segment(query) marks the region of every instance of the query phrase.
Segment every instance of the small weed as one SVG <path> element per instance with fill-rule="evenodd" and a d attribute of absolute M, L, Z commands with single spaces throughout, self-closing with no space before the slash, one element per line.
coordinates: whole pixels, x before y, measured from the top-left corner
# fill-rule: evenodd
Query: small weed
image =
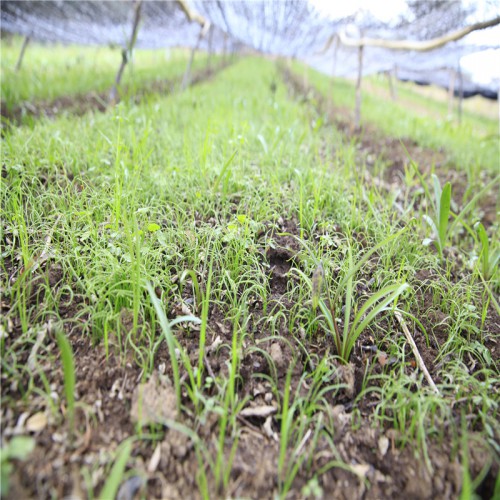
<path fill-rule="evenodd" d="M 418 169 L 417 165 L 413 163 L 416 172 L 422 184 L 427 198 L 431 205 L 432 211 L 432 215 L 424 214 L 423 218 L 432 230 L 433 234 L 433 238 L 427 238 L 423 240 L 424 246 L 434 243 L 439 255 L 440 260 L 443 261 L 443 251 L 447 246 L 450 239 L 457 224 L 461 223 L 468 232 L 474 234 L 464 220 L 466 215 L 474 208 L 477 201 L 481 196 L 495 185 L 500 179 L 499 175 L 483 187 L 467 204 L 458 214 L 454 214 L 451 210 L 452 198 L 452 187 L 450 182 L 445 183 L 443 189 L 438 178 L 435 174 L 432 174 L 433 190 L 433 195 L 431 194 L 427 183 Z M 449 222 L 450 216 L 455 220 L 450 224 Z"/>
<path fill-rule="evenodd" d="M 133 438 L 129 438 L 122 442 L 119 448 L 116 459 L 98 498 L 103 500 L 115 498 L 122 480 L 128 460 L 132 451 Z"/>
<path fill-rule="evenodd" d="M 75 371 L 74 358 L 71 346 L 67 338 L 63 332 L 57 332 L 57 342 L 60 350 L 63 369 L 64 385 L 67 407 L 66 412 L 69 424 L 70 434 L 73 439 L 75 430 L 74 427 L 75 403 Z"/>
<path fill-rule="evenodd" d="M 490 244 L 490 240 L 482 223 L 478 223 L 476 226 L 476 230 L 481 246 L 481 250 L 479 254 L 479 267 L 483 277 L 488 282 L 498 271 L 498 265 L 500 261 L 500 248 L 493 248 L 493 239 Z"/>
<path fill-rule="evenodd" d="M 341 360 L 345 363 L 349 362 L 350 355 L 355 343 L 359 336 L 366 327 L 370 325 L 379 314 L 388 309 L 388 305 L 394 302 L 410 286 L 406 284 L 397 284 L 388 286 L 377 292 L 365 302 L 361 308 L 355 314 L 351 323 L 351 311 L 353 304 L 354 297 L 353 292 L 353 280 L 354 272 L 351 272 L 355 266 L 352 257 L 352 252 L 349 248 L 348 255 L 348 264 L 347 271 L 348 277 L 345 290 L 346 290 L 345 300 L 342 309 L 344 311 L 343 328 L 342 335 L 340 332 L 336 320 L 337 316 L 335 302 L 328 298 L 327 300 L 319 299 L 319 306 L 326 322 L 326 329 L 333 337 L 337 352 Z"/>
<path fill-rule="evenodd" d="M 178 362 L 177 359 L 177 351 L 180 347 L 172 331 L 172 327 L 178 323 L 187 322 L 191 322 L 195 324 L 200 324 L 201 322 L 199 318 L 191 315 L 180 316 L 169 322 L 166 316 L 165 312 L 161 303 L 157 297 L 153 286 L 148 282 L 146 286 L 151 300 L 155 309 L 165 339 L 168 347 L 173 373 L 174 383 L 177 399 L 178 408 L 181 408 L 181 385 Z"/>

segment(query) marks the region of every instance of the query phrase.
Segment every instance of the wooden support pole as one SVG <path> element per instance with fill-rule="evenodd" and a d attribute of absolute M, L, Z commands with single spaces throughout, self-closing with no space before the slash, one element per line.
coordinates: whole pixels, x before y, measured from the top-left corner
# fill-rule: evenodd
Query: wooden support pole
<path fill-rule="evenodd" d="M 449 76 L 448 97 L 448 116 L 451 116 L 453 113 L 453 103 L 455 87 L 456 73 L 455 69 L 450 69 L 449 72 Z"/>
<path fill-rule="evenodd" d="M 15 68 L 15 72 L 17 72 L 20 70 L 24 56 L 26 48 L 30 41 L 31 36 L 29 35 L 28 35 L 24 38 L 23 43 L 21 49 Z"/>
<path fill-rule="evenodd" d="M 390 96 L 393 101 L 396 101 L 397 99 L 396 80 L 396 66 L 394 66 L 392 70 L 387 70 L 386 74 L 388 81 L 389 86 Z"/>
<path fill-rule="evenodd" d="M 210 25 L 205 26 L 201 26 L 199 34 L 195 46 L 192 48 L 190 56 L 183 78 L 181 85 L 181 90 L 185 90 L 190 83 L 191 77 L 191 70 L 194 59 L 195 54 L 198 49 L 202 39 Z"/>
<path fill-rule="evenodd" d="M 460 62 L 459 61 L 458 68 L 458 80 L 459 86 L 458 107 L 458 123 L 461 124 L 462 117 L 463 103 L 463 98 L 464 94 L 463 87 L 463 76 L 460 64 Z"/>
<path fill-rule="evenodd" d="M 336 75 L 337 56 L 339 45 L 339 39 L 337 38 L 334 48 L 333 54 L 332 65 L 332 73 L 330 81 L 330 90 L 329 94 L 330 98 L 330 106 L 333 106 L 334 98 L 333 100 L 334 84 L 334 79 Z"/>
<path fill-rule="evenodd" d="M 363 45 L 360 45 L 358 49 L 358 73 L 356 87 L 355 112 L 355 119 L 354 126 L 356 131 L 360 130 L 361 112 L 362 89 L 363 53 Z"/>
<path fill-rule="evenodd" d="M 207 66 L 210 71 L 211 69 L 213 51 L 213 27 L 211 26 L 209 30 L 208 37 L 208 51 Z"/>
<path fill-rule="evenodd" d="M 118 95 L 118 88 L 120 84 L 124 69 L 130 58 L 137 38 L 139 24 L 141 12 L 142 0 L 133 0 L 134 4 L 134 16 L 132 30 L 130 38 L 126 48 L 122 50 L 122 60 L 118 71 L 115 79 L 115 83 L 110 93 L 110 99 L 111 103 L 115 103 L 117 99 Z"/>

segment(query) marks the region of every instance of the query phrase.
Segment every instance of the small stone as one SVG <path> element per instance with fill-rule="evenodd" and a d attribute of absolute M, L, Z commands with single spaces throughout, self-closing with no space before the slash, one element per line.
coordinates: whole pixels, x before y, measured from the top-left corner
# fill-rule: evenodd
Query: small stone
<path fill-rule="evenodd" d="M 262 384 L 260 382 L 253 390 L 253 396 L 256 397 L 259 395 L 264 393 L 265 391 L 265 390 Z"/>
<path fill-rule="evenodd" d="M 40 412 L 31 416 L 26 422 L 26 430 L 29 432 L 37 432 L 42 430 L 46 427 L 47 423 L 47 417 L 44 413 Z"/>
<path fill-rule="evenodd" d="M 281 347 L 279 343 L 273 343 L 270 348 L 270 353 L 271 357 L 276 365 L 277 368 L 281 368 L 284 364 L 283 355 Z"/>
<path fill-rule="evenodd" d="M 378 441 L 378 448 L 380 453 L 382 457 L 385 456 L 388 450 L 389 446 L 389 439 L 385 436 L 381 436 Z"/>

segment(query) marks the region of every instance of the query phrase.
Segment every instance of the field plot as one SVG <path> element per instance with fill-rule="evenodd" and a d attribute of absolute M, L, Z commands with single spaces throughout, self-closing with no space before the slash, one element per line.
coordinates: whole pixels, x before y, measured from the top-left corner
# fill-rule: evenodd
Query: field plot
<path fill-rule="evenodd" d="M 21 68 L 16 71 L 16 63 L 22 44 L 18 36 L 2 42 L 2 84 L 1 88 L 2 102 L 2 122 L 7 121 L 29 124 L 34 118 L 41 116 L 55 116 L 64 112 L 75 114 L 82 114 L 92 109 L 105 110 L 108 104 L 108 99 L 119 65 L 119 50 L 110 47 L 54 46 L 32 45 L 26 53 Z M 119 93 L 123 99 L 132 98 L 137 101 L 153 92 L 159 95 L 169 94 L 180 86 L 189 56 L 189 49 L 167 49 L 163 50 L 137 50 L 132 60 L 125 69 Z M 196 78 L 206 75 L 225 62 L 219 55 L 199 56 L 193 60 L 192 69 Z"/>
<path fill-rule="evenodd" d="M 8 128 L 2 141 L 2 258 L 1 275 L 2 495 L 11 498 L 269 498 L 499 498 L 499 471 L 500 309 L 498 170 L 498 122 L 466 113 L 461 126 L 440 122 L 366 94 L 362 132 L 354 132 L 349 122 L 352 86 L 320 75 L 294 65 L 250 57 L 239 60 L 183 92 L 148 96 L 137 103 L 127 99 L 102 113 L 91 109 L 79 116 L 69 113 Z M 75 93 L 64 87 L 40 99 L 54 99 Z M 12 98 L 12 107 L 28 96 Z"/>

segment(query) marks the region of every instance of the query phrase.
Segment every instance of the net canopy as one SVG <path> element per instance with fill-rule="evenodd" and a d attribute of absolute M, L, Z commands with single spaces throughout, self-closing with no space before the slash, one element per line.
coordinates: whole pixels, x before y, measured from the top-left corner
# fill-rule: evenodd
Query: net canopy
<path fill-rule="evenodd" d="M 183 2 L 174 1 L 142 0 L 140 8 L 140 22 L 135 47 L 153 49 L 179 46 L 224 51 L 254 50 L 272 55 L 295 57 L 327 73 L 350 78 L 355 77 L 358 71 L 358 47 L 344 44 L 345 39 L 409 40 L 418 42 L 434 39 L 472 24 L 500 17 L 500 3 L 493 1 L 483 0 L 479 2 L 440 0 L 425 2 L 409 0 L 406 11 L 398 14 L 391 21 L 381 21 L 365 10 L 354 12 L 335 17 L 335 9 L 331 7 L 328 15 L 306 0 L 263 0 L 241 1 L 191 0 Z M 127 47 L 138 1 L 39 0 L 33 1 L 2 0 L 1 5 L 2 31 L 24 35 L 40 41 L 97 45 L 115 45 Z M 482 30 L 490 36 L 478 37 L 479 31 L 430 51 L 396 50 L 366 44 L 363 49 L 363 75 L 397 69 L 397 77 L 424 83 L 432 83 L 448 87 L 451 73 L 460 68 L 461 57 L 484 50 L 500 48 L 500 26 Z M 479 93 L 491 98 L 497 98 L 500 79 L 478 83 L 464 74 L 461 78 L 465 97 Z M 187 15 L 186 9 L 196 14 L 196 19 Z M 338 0 L 330 0 L 333 6 Z"/>

